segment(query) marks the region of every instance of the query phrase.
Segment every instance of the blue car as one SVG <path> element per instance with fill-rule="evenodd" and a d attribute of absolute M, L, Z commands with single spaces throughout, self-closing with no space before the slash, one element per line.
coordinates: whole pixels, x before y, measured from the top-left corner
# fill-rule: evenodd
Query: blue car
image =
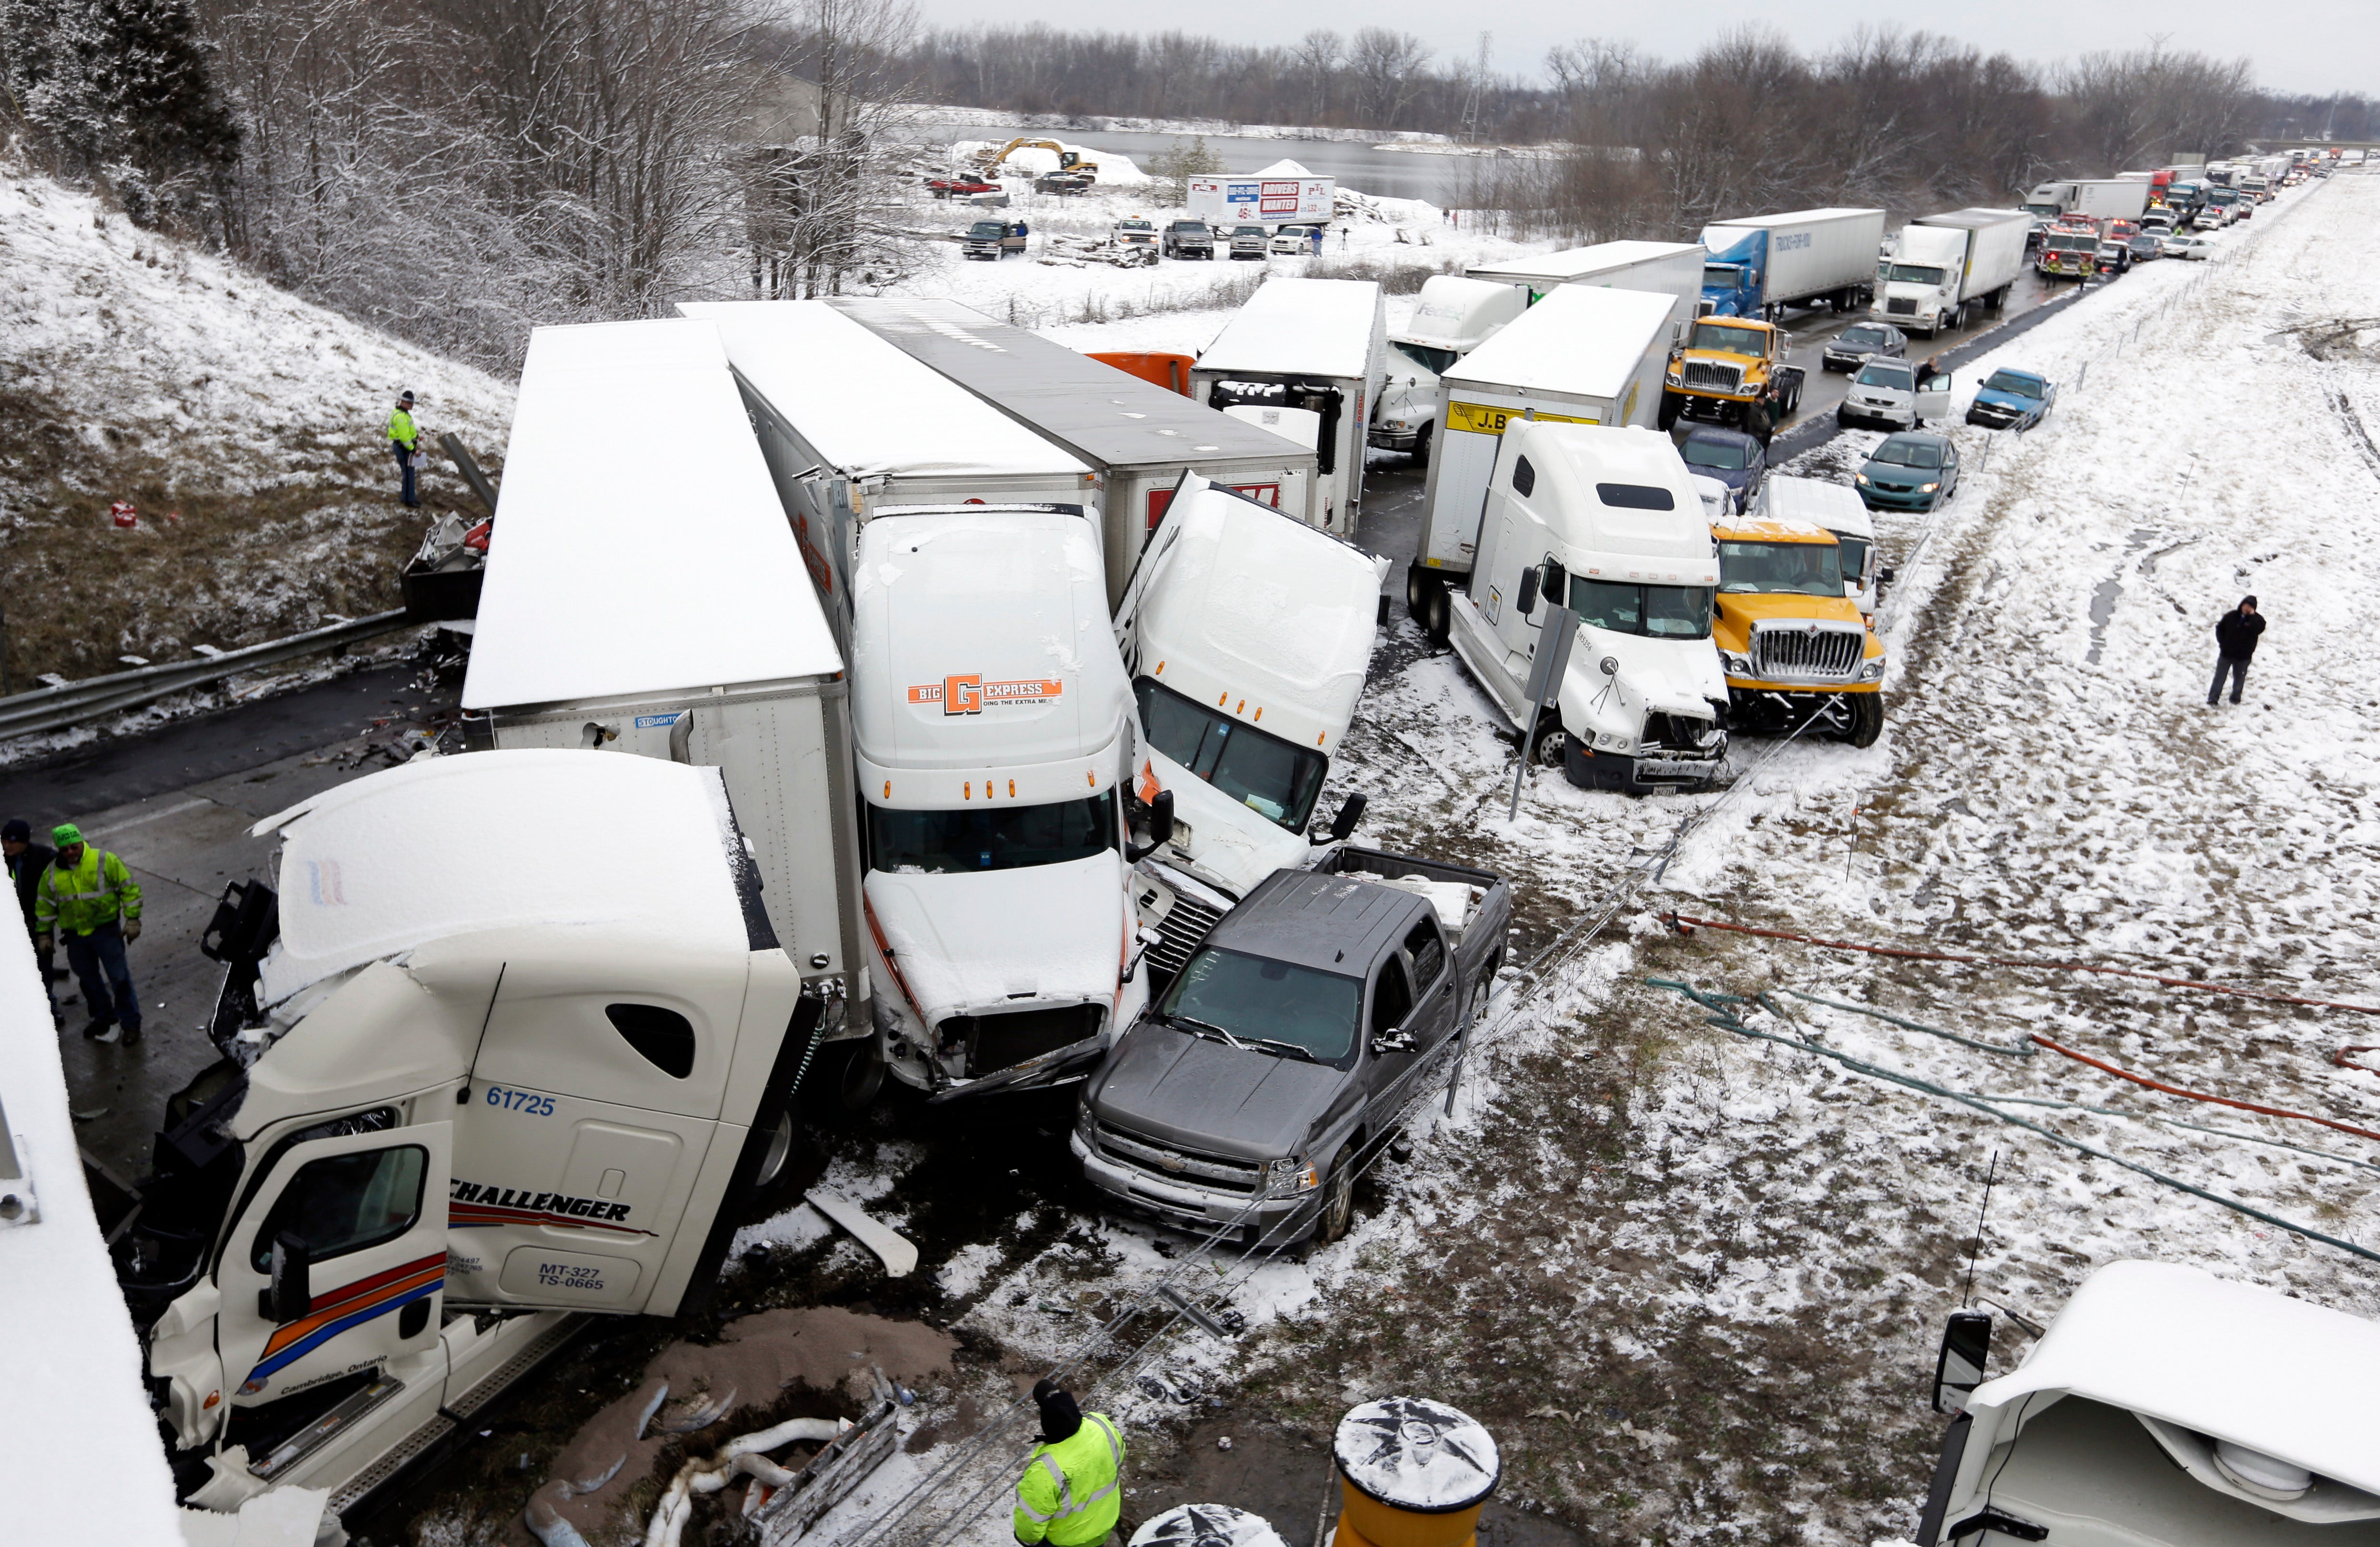
<path fill-rule="evenodd" d="M 1729 428 L 1697 425 L 1683 437 L 1678 448 L 1691 472 L 1713 478 L 1729 488 L 1733 507 L 1738 513 L 1747 508 L 1767 471 L 1767 448 L 1753 435 Z"/>
<path fill-rule="evenodd" d="M 2056 384 L 2039 373 L 2009 369 L 1997 370 L 1980 387 L 1964 419 L 1967 424 L 1997 429 L 2013 428 L 2021 432 L 2037 425 L 2049 411 L 2058 393 Z"/>

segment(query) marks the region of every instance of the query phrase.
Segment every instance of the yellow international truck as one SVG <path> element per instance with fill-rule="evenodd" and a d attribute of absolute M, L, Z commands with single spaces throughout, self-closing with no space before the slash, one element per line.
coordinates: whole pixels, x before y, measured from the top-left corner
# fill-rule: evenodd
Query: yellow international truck
<path fill-rule="evenodd" d="M 1765 322 L 1713 315 L 1694 322 L 1682 347 L 1672 351 L 1667 366 L 1657 423 L 1666 431 L 1682 417 L 1706 419 L 1746 431 L 1767 443 L 1779 423 L 1798 409 L 1803 391 L 1805 371 L 1787 363 L 1790 337 L 1783 329 Z"/>
<path fill-rule="evenodd" d="M 1714 522 L 1720 577 L 1712 631 L 1729 688 L 1730 726 L 1752 730 L 1791 729 L 1803 724 L 1860 748 L 1874 744 L 1882 730 L 1886 650 L 1846 591 L 1840 545 L 1835 533 L 1815 524 L 1753 517 Z"/>

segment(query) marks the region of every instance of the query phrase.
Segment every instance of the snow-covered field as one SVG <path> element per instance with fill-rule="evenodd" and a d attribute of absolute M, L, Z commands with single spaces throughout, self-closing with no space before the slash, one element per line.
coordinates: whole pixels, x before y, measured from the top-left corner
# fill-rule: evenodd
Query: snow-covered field
<path fill-rule="evenodd" d="M 2066 1297 L 2096 1264 L 2134 1256 L 2182 1261 L 2369 1315 L 2379 1303 L 2380 1144 L 2334 1128 L 2163 1095 L 2041 1047 L 2034 1035 L 2164 1083 L 2380 1130 L 2380 1077 L 2333 1065 L 2333 1050 L 2380 1034 L 2372 1018 L 2066 971 L 1925 963 L 1662 925 L 1668 910 L 1865 943 L 2096 963 L 2367 1004 L 2380 859 L 2370 644 L 2351 621 L 2380 527 L 2380 467 L 2363 447 L 2380 396 L 2368 359 L 2315 359 L 2289 330 L 2362 316 L 2380 252 L 2380 178 L 2343 177 L 2267 207 L 2221 262 L 2150 264 L 1973 366 L 2032 365 L 2065 384 L 2058 412 L 2026 437 L 1953 428 L 1969 472 L 1963 493 L 1937 516 L 1882 522 L 1901 584 L 1890 605 L 1888 736 L 1871 749 L 1743 739 L 1728 794 L 1636 800 L 1538 778 L 1507 822 L 1511 750 L 1451 657 L 1428 657 L 1402 617 L 1337 779 L 1370 794 L 1372 840 L 1504 867 L 1527 890 L 1532 944 L 1593 914 L 1694 812 L 1717 806 L 1600 941 L 1504 988 L 1456 1116 L 1367 1182 L 1368 1218 L 1305 1264 L 1272 1263 L 1233 1291 L 1253 1329 L 1232 1348 L 1190 1334 L 1158 1364 L 1324 1433 L 1350 1402 L 1407 1389 L 1453 1400 L 1495 1430 L 1508 1463 L 1504 1496 L 1548 1508 L 1590 1541 L 1864 1541 L 1909 1534 L 1940 1431 L 1922 1395 L 1939 1328 L 1967 1276 L 1999 1322 L 1993 1369 L 2010 1367 Z M 1081 1217 L 1056 1249 L 962 1254 L 939 1271 L 956 1324 L 1041 1366 L 1080 1346 L 1101 1307 L 1176 1267 L 1138 1230 Z M 2251 591 L 2272 619 L 2242 707 L 2204 707 L 2215 618 Z M 1131 1383 L 1100 1387 L 1097 1400 L 1163 1432 L 1183 1410 Z M 1793 470 L 1843 478 L 1874 436 L 1844 436 Z M 1160 347 L 1180 336 L 1157 319 L 1104 329 L 1113 347 Z M 1710 1011 L 1648 977 L 1767 1001 Z M 874 1511 L 937 1465 L 944 1446 L 871 1491 Z M 994 1547 L 1004 1527 L 992 1509 L 962 1538 Z M 1861 1065 L 1972 1098 L 1969 1105 L 1862 1071 Z"/>

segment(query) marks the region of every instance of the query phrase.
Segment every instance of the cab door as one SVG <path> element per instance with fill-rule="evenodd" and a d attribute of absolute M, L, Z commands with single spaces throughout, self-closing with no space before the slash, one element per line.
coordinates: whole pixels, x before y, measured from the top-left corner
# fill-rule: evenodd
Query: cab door
<path fill-rule="evenodd" d="M 1410 1020 L 1419 1054 L 1426 1059 L 1458 1027 L 1458 984 L 1449 947 L 1434 912 L 1416 920 L 1402 942 L 1402 953 L 1409 963 L 1416 1005 Z"/>
<path fill-rule="evenodd" d="M 1375 1111 L 1401 1101 L 1420 1055 L 1420 1039 L 1413 1023 L 1415 1008 L 1409 974 L 1401 954 L 1391 950 L 1377 970 L 1372 987 L 1366 1033 L 1368 1057 L 1366 1080 L 1367 1102 Z"/>
<path fill-rule="evenodd" d="M 447 1206 L 454 1126 L 443 1121 L 302 1141 L 283 1151 L 239 1212 L 226 1237 L 215 1277 L 222 1296 L 217 1325 L 218 1348 L 234 1407 L 253 1407 L 325 1381 L 431 1350 L 439 1342 L 440 1302 L 446 1263 Z"/>

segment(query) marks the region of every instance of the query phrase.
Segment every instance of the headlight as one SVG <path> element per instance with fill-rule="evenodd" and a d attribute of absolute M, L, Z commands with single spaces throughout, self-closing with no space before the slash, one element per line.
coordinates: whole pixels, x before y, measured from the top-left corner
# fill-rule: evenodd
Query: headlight
<path fill-rule="evenodd" d="M 1740 652 L 1720 651 L 1723 671 L 1740 676 L 1750 676 L 1750 664 L 1746 655 Z"/>
<path fill-rule="evenodd" d="M 1093 1111 L 1087 1101 L 1078 1104 L 1078 1116 L 1075 1130 L 1087 1147 L 1096 1148 L 1096 1137 L 1097 1121 Z"/>
<path fill-rule="evenodd" d="M 1939 488 L 1939 482 L 1930 482 L 1920 485 L 1919 492 L 1924 493 L 1934 493 Z"/>
<path fill-rule="evenodd" d="M 1863 486 L 1869 484 L 1870 481 L 1868 477 L 1864 471 L 1855 475 L 1856 483 Z"/>
<path fill-rule="evenodd" d="M 1864 662 L 1861 673 L 1861 681 L 1865 682 L 1880 681 L 1886 671 L 1887 658 L 1880 655 Z"/>
<path fill-rule="evenodd" d="M 1680 367 L 1673 365 L 1668 368 L 1665 373 L 1665 380 L 1675 382 L 1681 380 L 1682 372 Z"/>
<path fill-rule="evenodd" d="M 1304 1157 L 1286 1157 L 1269 1162 L 1267 1170 L 1269 1197 L 1294 1196 L 1316 1189 L 1319 1185 L 1319 1175 L 1317 1169 L 1307 1164 Z"/>

